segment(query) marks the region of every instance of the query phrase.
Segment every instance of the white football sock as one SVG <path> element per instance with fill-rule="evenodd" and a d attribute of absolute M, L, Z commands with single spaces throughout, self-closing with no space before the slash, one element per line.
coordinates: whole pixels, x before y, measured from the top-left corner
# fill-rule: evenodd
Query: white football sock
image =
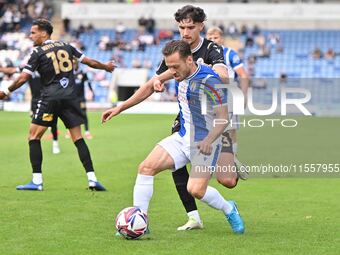
<path fill-rule="evenodd" d="M 33 173 L 33 175 L 32 182 L 37 185 L 42 184 L 43 180 L 42 179 L 42 173 Z"/>
<path fill-rule="evenodd" d="M 97 181 L 97 179 L 95 174 L 92 170 L 91 172 L 87 172 L 88 181 L 98 182 Z"/>
<path fill-rule="evenodd" d="M 201 222 L 200 216 L 198 210 L 195 210 L 187 213 L 188 217 L 192 217 L 199 222 Z"/>
<path fill-rule="evenodd" d="M 238 146 L 238 144 L 237 143 L 233 143 L 232 145 L 233 153 L 235 156 L 237 154 Z"/>
<path fill-rule="evenodd" d="M 139 174 L 138 173 L 136 180 L 134 188 L 133 199 L 133 206 L 140 207 L 143 211 L 147 212 L 148 210 L 149 203 L 152 197 L 153 193 L 153 186 L 154 176 L 150 176 Z"/>
<path fill-rule="evenodd" d="M 214 188 L 210 186 L 208 186 L 205 194 L 201 200 L 210 206 L 218 210 L 220 210 L 224 212 L 224 214 L 228 214 L 232 211 L 233 207 L 229 202 L 225 200 L 219 192 Z"/>

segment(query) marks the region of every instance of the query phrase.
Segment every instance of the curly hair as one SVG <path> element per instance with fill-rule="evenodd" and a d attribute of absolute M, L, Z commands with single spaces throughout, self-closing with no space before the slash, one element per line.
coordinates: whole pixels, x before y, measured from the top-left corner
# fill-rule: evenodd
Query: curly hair
<path fill-rule="evenodd" d="M 179 22 L 180 22 L 185 19 L 190 19 L 195 23 L 201 23 L 205 21 L 206 19 L 206 15 L 204 12 L 204 10 L 199 7 L 196 7 L 191 5 L 187 5 L 178 10 L 174 15 L 176 21 Z"/>

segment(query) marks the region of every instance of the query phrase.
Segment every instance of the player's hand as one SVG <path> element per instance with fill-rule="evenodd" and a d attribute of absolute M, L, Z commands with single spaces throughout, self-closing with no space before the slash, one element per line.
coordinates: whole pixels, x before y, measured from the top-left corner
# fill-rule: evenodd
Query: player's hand
<path fill-rule="evenodd" d="M 101 122 L 104 123 L 108 121 L 113 117 L 119 114 L 121 111 L 120 107 L 118 106 L 119 107 L 115 107 L 107 110 L 103 112 L 101 118 Z"/>
<path fill-rule="evenodd" d="M 165 88 L 164 85 L 165 84 L 161 82 L 158 78 L 154 78 L 153 85 L 154 91 L 157 92 L 163 92 Z"/>
<path fill-rule="evenodd" d="M 211 143 L 205 140 L 205 139 L 200 142 L 199 142 L 197 146 L 200 152 L 201 153 L 205 155 L 210 155 L 212 152 L 212 147 Z"/>
<path fill-rule="evenodd" d="M 201 64 L 209 67 L 212 67 L 212 65 L 206 64 L 202 58 L 200 58 L 197 60 L 197 64 Z"/>
<path fill-rule="evenodd" d="M 1 100 L 5 98 L 6 98 L 6 94 L 2 91 L 0 91 L 0 100 Z"/>
<path fill-rule="evenodd" d="M 106 66 L 105 71 L 109 72 L 113 72 L 114 70 L 117 66 L 114 61 L 110 61 L 106 63 Z"/>

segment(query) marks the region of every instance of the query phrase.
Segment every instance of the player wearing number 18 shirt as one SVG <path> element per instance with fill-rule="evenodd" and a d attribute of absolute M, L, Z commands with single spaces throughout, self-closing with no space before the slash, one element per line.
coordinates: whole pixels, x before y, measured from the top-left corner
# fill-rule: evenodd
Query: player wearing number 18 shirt
<path fill-rule="evenodd" d="M 37 107 L 33 115 L 29 133 L 29 142 L 30 160 L 33 172 L 33 178 L 31 182 L 25 185 L 16 186 L 18 190 L 42 190 L 43 186 L 42 173 L 42 153 L 40 140 L 47 128 L 55 123 L 58 117 L 63 121 L 65 127 L 69 129 L 72 139 L 78 151 L 79 157 L 86 171 L 88 179 L 89 187 L 92 190 L 102 191 L 106 189 L 97 181 L 94 170 L 89 150 L 81 134 L 80 125 L 83 124 L 83 114 L 75 92 L 75 80 L 72 61 L 73 57 L 77 58 L 81 62 L 93 68 L 106 70 L 111 73 L 114 69 L 114 64 L 111 62 L 104 64 L 93 59 L 88 58 L 78 50 L 69 44 L 59 41 L 51 41 L 50 37 L 53 31 L 53 27 L 49 21 L 44 19 L 37 19 L 32 24 L 30 37 L 34 43 L 34 49 L 27 64 L 20 75 L 13 84 L 3 91 L 0 91 L 0 100 L 13 91 L 21 86 L 37 71 L 40 75 L 43 86 L 40 99 L 38 100 Z"/>

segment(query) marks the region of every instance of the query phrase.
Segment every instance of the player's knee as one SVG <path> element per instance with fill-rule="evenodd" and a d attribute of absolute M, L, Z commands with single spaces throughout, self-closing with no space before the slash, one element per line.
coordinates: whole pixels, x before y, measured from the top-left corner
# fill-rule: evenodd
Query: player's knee
<path fill-rule="evenodd" d="M 201 185 L 192 184 L 188 183 L 187 188 L 188 192 L 194 197 L 197 199 L 202 199 L 206 191 Z"/>
<path fill-rule="evenodd" d="M 35 130 L 34 129 L 30 129 L 29 132 L 28 139 L 29 141 L 34 140 L 40 140 L 42 135 Z"/>
<path fill-rule="evenodd" d="M 153 176 L 155 172 L 153 165 L 147 162 L 143 161 L 139 166 L 138 168 L 138 172 L 139 174 Z"/>
<path fill-rule="evenodd" d="M 232 189 L 230 188 L 234 188 L 237 184 L 237 179 L 235 178 L 219 178 L 217 179 L 219 183 L 226 187 Z"/>

